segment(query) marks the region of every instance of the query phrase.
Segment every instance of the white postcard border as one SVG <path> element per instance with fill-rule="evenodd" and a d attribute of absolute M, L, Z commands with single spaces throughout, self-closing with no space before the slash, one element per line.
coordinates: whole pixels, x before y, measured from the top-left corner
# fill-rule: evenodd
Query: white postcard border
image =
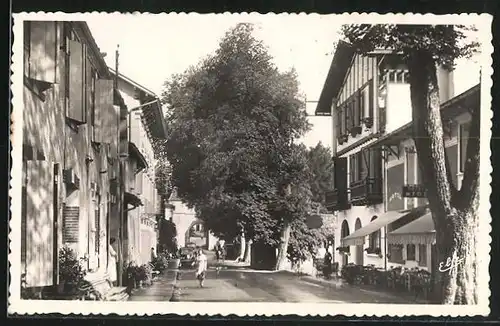
<path fill-rule="evenodd" d="M 170 314 L 185 315 L 204 315 L 271 316 L 275 315 L 322 316 L 344 315 L 361 317 L 366 316 L 467 316 L 486 315 L 490 313 L 489 303 L 490 291 L 489 287 L 490 237 L 491 228 L 490 203 L 492 173 L 490 141 L 482 141 L 480 149 L 481 156 L 480 169 L 480 207 L 479 211 L 481 228 L 478 237 L 478 261 L 481 267 L 479 278 L 479 305 L 467 306 L 377 304 L 336 304 L 314 303 L 253 303 L 229 302 L 194 304 L 190 302 L 117 302 L 28 300 L 20 300 L 20 280 L 21 206 L 18 198 L 21 198 L 21 169 L 18 163 L 22 161 L 22 133 L 23 117 L 21 108 L 23 107 L 23 81 L 22 20 L 84 20 L 91 15 L 124 15 L 120 13 L 50 13 L 38 12 L 13 14 L 14 20 L 13 30 L 14 34 L 12 65 L 12 103 L 13 111 L 11 117 L 12 167 L 9 193 L 11 197 L 10 244 L 9 260 L 10 264 L 9 306 L 8 314 L 44 314 L 51 313 L 93 315 L 99 314 L 136 315 Z M 348 13 L 337 16 L 341 23 L 378 23 L 473 24 L 481 31 L 482 55 L 481 108 L 481 139 L 491 140 L 491 130 L 493 113 L 491 109 L 492 59 L 493 48 L 491 30 L 492 16 L 487 14 L 455 14 L 451 15 L 415 14 L 387 14 Z M 241 13 L 241 18 L 247 21 L 257 21 L 261 15 L 256 13 Z M 166 20 L 171 15 L 189 15 L 195 17 L 201 15 L 196 13 L 162 13 Z M 307 14 L 271 14 L 265 14 L 278 18 L 284 16 L 303 16 Z M 152 15 L 149 13 L 136 13 L 132 15 Z M 315 16 L 321 16 L 317 14 L 308 14 Z M 226 13 L 217 15 L 230 15 Z"/>

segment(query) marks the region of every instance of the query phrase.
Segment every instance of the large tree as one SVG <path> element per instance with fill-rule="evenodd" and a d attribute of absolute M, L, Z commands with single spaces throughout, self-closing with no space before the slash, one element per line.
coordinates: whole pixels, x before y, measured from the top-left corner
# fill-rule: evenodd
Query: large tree
<path fill-rule="evenodd" d="M 286 255 L 291 224 L 306 209 L 301 200 L 299 183 L 304 179 L 305 157 L 294 141 L 308 129 L 304 103 L 299 96 L 297 79 L 293 71 L 282 73 L 274 65 L 264 45 L 252 36 L 252 25 L 239 24 L 225 35 L 216 52 L 182 74 L 176 75 L 166 83 L 163 98 L 168 107 L 168 120 L 170 133 L 167 144 L 167 156 L 172 168 L 172 185 L 178 189 L 178 194 L 191 207 L 195 207 L 200 217 L 215 235 L 230 239 L 244 234 L 247 238 L 279 247 L 280 257 Z"/>
<path fill-rule="evenodd" d="M 479 155 L 480 109 L 479 105 L 470 108 L 471 122 L 462 186 L 458 190 L 453 183 L 445 151 L 436 66 L 442 66 L 451 70 L 457 58 L 469 56 L 478 49 L 478 43 L 469 40 L 467 31 L 474 30 L 463 26 L 442 25 L 350 25 L 344 27 L 343 32 L 347 39 L 359 52 L 366 53 L 376 48 L 389 49 L 402 56 L 406 62 L 410 75 L 409 79 L 411 95 L 413 137 L 418 155 L 419 166 L 422 172 L 435 227 L 438 261 L 445 262 L 451 256 L 464 260 L 448 273 L 436 273 L 435 291 L 437 301 L 444 304 L 477 304 L 478 263 L 476 254 L 477 249 L 479 190 Z"/>

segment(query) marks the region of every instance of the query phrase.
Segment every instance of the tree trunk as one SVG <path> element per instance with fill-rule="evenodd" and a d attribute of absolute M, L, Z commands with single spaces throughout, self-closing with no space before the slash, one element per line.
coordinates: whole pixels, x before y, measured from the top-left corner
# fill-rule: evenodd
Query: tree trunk
<path fill-rule="evenodd" d="M 287 221 L 285 221 L 281 231 L 280 243 L 278 248 L 278 252 L 276 262 L 275 270 L 281 270 L 285 269 L 285 266 L 287 257 L 287 253 L 288 245 L 290 237 L 291 229 L 291 223 Z"/>
<path fill-rule="evenodd" d="M 246 245 L 243 259 L 245 263 L 250 263 L 251 261 L 251 253 L 252 241 L 250 238 L 246 243 Z"/>
<path fill-rule="evenodd" d="M 467 148 L 467 160 L 465 164 L 463 182 L 459 192 L 452 181 L 449 165 L 445 152 L 436 69 L 436 64 L 430 53 L 425 50 L 417 50 L 409 57 L 408 64 L 410 76 L 410 83 L 414 140 L 418 155 L 419 166 L 422 172 L 436 232 L 437 271 L 433 278 L 435 291 L 435 301 L 444 304 L 477 304 L 477 269 L 476 258 L 478 197 L 479 193 L 479 138 L 480 118 L 479 105 L 471 111 L 471 125 Z"/>
<path fill-rule="evenodd" d="M 471 223 L 477 215 L 477 211 L 472 209 L 467 211 L 457 211 L 451 223 L 443 230 L 436 230 L 436 234 L 443 234 L 437 237 L 437 251 L 438 259 L 436 280 L 434 292 L 436 303 L 449 304 L 465 304 L 469 305 L 477 303 L 477 287 L 476 283 L 478 271 L 476 261 L 476 241 L 477 227 L 476 223 Z"/>

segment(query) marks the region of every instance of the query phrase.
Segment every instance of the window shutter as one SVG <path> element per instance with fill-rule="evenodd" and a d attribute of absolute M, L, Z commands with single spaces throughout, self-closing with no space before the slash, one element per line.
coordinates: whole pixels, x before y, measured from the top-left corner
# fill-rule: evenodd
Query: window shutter
<path fill-rule="evenodd" d="M 143 192 L 143 172 L 139 172 L 136 176 L 136 193 L 138 194 L 142 194 Z"/>
<path fill-rule="evenodd" d="M 373 79 L 369 81 L 369 92 L 368 97 L 369 95 L 368 106 L 368 117 L 373 118 L 374 114 L 374 81 Z"/>
<path fill-rule="evenodd" d="M 112 114 L 110 118 L 110 125 L 109 125 L 111 140 L 110 144 L 109 157 L 113 158 L 117 158 L 118 154 L 119 140 L 119 136 L 120 114 L 120 107 L 113 104 L 112 109 Z"/>
<path fill-rule="evenodd" d="M 54 164 L 46 161 L 27 161 L 26 164 L 26 265 L 26 285 L 32 287 L 50 286 L 54 284 L 53 273 L 55 267 L 54 263 L 55 259 L 54 254 L 54 186 Z"/>
<path fill-rule="evenodd" d="M 118 151 L 120 156 L 127 157 L 128 155 L 128 144 L 129 140 L 128 125 L 128 111 L 126 106 L 120 106 L 119 135 L 119 151 Z"/>
<path fill-rule="evenodd" d="M 33 21 L 29 23 L 30 29 L 30 41 L 29 64 L 30 65 L 29 76 L 32 79 L 49 83 L 56 83 L 56 50 L 57 46 L 56 27 L 56 22 L 50 21 Z"/>
<path fill-rule="evenodd" d="M 96 138 L 96 142 L 105 143 L 109 144 L 118 136 L 113 137 L 114 128 L 113 127 L 116 118 L 114 112 L 115 110 L 113 104 L 113 80 L 98 79 L 96 80 L 95 97 L 95 121 L 94 126 Z"/>
<path fill-rule="evenodd" d="M 353 104 L 354 117 L 353 126 L 356 127 L 360 126 L 360 97 L 359 93 L 355 93 L 354 97 Z"/>
<path fill-rule="evenodd" d="M 78 206 L 64 206 L 63 213 L 63 243 L 78 243 L 79 235 L 79 216 L 80 210 Z"/>
<path fill-rule="evenodd" d="M 69 40 L 69 86 L 69 104 L 67 110 L 67 117 L 75 122 L 83 124 L 86 123 L 86 119 L 84 89 L 85 72 L 84 67 L 84 49 L 82 44 L 75 41 Z"/>
<path fill-rule="evenodd" d="M 361 164 L 360 164 L 362 168 L 361 173 L 361 179 L 363 179 L 370 176 L 370 158 L 371 150 L 367 149 L 363 149 L 361 152 L 362 157 Z"/>

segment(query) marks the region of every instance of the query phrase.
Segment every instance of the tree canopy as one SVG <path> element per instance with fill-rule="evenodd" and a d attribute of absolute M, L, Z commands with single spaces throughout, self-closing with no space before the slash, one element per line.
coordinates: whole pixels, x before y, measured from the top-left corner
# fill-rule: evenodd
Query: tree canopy
<path fill-rule="evenodd" d="M 294 71 L 280 72 L 275 66 L 264 45 L 252 36 L 252 25 L 239 24 L 224 37 L 214 55 L 209 56 L 182 74 L 176 75 L 165 84 L 163 99 L 168 106 L 168 119 L 170 134 L 167 143 L 167 157 L 172 167 L 172 185 L 178 189 L 178 194 L 190 207 L 194 207 L 205 224 L 215 235 L 229 238 L 237 236 L 242 230 L 250 239 L 276 245 L 280 224 L 285 220 L 294 220 L 306 213 L 309 196 L 302 196 L 310 190 L 302 184 L 307 181 L 305 148 L 294 143 L 309 127 Z M 290 185 L 295 190 L 290 194 L 284 190 Z"/>

